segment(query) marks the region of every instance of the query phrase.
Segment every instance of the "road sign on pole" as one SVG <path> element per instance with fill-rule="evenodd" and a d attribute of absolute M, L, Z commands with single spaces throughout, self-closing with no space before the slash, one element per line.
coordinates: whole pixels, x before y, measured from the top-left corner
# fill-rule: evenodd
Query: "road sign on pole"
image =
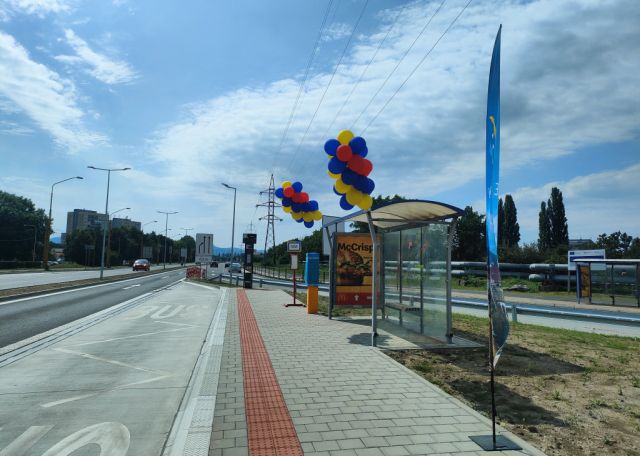
<path fill-rule="evenodd" d="M 208 264 L 212 260 L 213 250 L 213 239 L 214 235 L 205 233 L 196 233 L 196 242 L 195 263 L 204 263 Z"/>

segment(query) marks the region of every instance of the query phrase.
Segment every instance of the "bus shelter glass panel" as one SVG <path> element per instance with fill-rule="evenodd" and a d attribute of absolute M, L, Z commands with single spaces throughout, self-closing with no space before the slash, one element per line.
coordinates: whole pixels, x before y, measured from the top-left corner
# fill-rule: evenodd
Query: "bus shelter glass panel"
<path fill-rule="evenodd" d="M 638 305 L 637 284 L 637 276 L 636 278 L 637 266 L 634 264 L 616 264 L 611 266 L 611 280 L 610 293 L 617 305 Z"/>
<path fill-rule="evenodd" d="M 439 339 L 445 339 L 447 328 L 447 304 L 446 300 L 447 290 L 447 265 L 448 243 L 448 232 L 449 226 L 445 224 L 432 224 L 422 228 L 421 264 L 422 274 L 422 287 L 423 311 L 422 320 L 423 334 Z"/>
<path fill-rule="evenodd" d="M 401 284 L 403 304 L 408 306 L 407 313 L 416 312 L 416 308 L 421 310 L 420 302 L 421 288 L 421 270 L 420 266 L 421 262 L 421 243 L 422 237 L 421 228 L 401 230 L 401 273 L 402 279 Z"/>
<path fill-rule="evenodd" d="M 595 263 L 591 263 L 590 267 L 591 283 L 591 303 L 609 304 L 611 302 L 608 294 L 609 288 L 609 282 L 608 278 L 610 275 L 610 269 L 605 264 Z"/>
<path fill-rule="evenodd" d="M 383 274 L 384 280 L 384 302 L 393 305 L 399 303 L 401 292 L 401 285 L 402 275 L 400 269 L 400 231 L 387 233 L 383 234 L 383 258 L 384 270 Z"/>

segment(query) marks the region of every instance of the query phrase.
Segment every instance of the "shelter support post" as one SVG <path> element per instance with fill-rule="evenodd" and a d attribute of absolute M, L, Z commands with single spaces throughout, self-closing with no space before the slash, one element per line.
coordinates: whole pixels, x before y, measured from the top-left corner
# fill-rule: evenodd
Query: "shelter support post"
<path fill-rule="evenodd" d="M 328 265 L 329 265 L 329 272 L 330 290 L 329 294 L 328 317 L 331 321 L 332 318 L 332 313 L 335 296 L 334 293 L 334 288 L 335 284 L 333 276 L 333 241 L 331 238 L 331 234 L 328 225 L 324 227 L 326 233 L 329 245 L 329 249 L 330 253 Z"/>
<path fill-rule="evenodd" d="M 372 274 L 373 278 L 372 283 L 372 339 L 371 345 L 376 348 L 377 345 L 377 307 L 378 285 L 379 276 L 378 275 L 378 242 L 375 227 L 371 216 L 371 212 L 367 210 L 367 220 L 372 240 L 373 255 Z"/>
<path fill-rule="evenodd" d="M 446 339 L 449 344 L 453 344 L 452 314 L 452 285 L 451 260 L 453 236 L 454 236 L 458 218 L 455 218 L 449 226 L 447 245 L 446 281 L 446 323 L 447 327 L 446 332 Z"/>

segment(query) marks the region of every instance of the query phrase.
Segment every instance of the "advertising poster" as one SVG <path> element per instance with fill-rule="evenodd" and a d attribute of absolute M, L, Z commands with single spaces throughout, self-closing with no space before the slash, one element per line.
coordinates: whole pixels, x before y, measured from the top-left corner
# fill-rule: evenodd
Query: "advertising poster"
<path fill-rule="evenodd" d="M 369 233 L 334 233 L 334 258 L 335 290 L 335 306 L 356 306 L 369 307 L 372 303 L 372 275 L 373 253 L 372 241 Z"/>
<path fill-rule="evenodd" d="M 590 285 L 591 285 L 590 274 L 590 269 L 589 265 L 578 265 L 579 277 L 579 298 L 589 298 L 591 294 Z"/>

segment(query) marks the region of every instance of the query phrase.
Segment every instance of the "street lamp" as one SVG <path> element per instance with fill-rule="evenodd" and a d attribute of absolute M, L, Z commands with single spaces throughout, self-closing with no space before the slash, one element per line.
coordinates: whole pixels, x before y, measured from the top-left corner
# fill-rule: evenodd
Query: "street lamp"
<path fill-rule="evenodd" d="M 32 254 L 32 261 L 35 262 L 36 241 L 37 237 L 37 228 L 35 225 L 25 224 L 24 227 L 32 227 L 34 230 L 34 240 Z"/>
<path fill-rule="evenodd" d="M 166 263 L 167 243 L 168 220 L 168 216 L 173 214 L 177 214 L 179 212 L 177 211 L 171 212 L 161 211 L 157 211 L 158 213 L 165 214 L 166 218 L 165 223 L 165 238 L 163 268 L 163 270 L 166 269 Z"/>
<path fill-rule="evenodd" d="M 50 202 L 49 212 L 48 219 L 45 224 L 45 236 L 43 244 L 43 265 L 45 270 L 49 269 L 48 261 L 49 249 L 49 240 L 51 233 L 52 208 L 53 194 L 55 185 L 71 180 L 78 179 L 82 180 L 84 178 L 80 176 L 75 176 L 53 183 L 51 187 Z"/>
<path fill-rule="evenodd" d="M 153 221 L 147 222 L 141 225 L 141 253 L 140 258 L 143 258 L 144 254 L 144 244 L 143 231 L 143 227 L 149 224 L 153 223 L 157 223 L 157 219 Z"/>
<path fill-rule="evenodd" d="M 89 170 L 90 169 L 106 171 L 108 175 L 107 188 L 105 208 L 105 215 L 107 219 L 107 223 L 103 225 L 103 232 L 102 249 L 101 256 L 100 279 L 104 278 L 103 277 L 104 265 L 106 240 L 107 224 L 109 222 L 108 203 L 109 199 L 110 177 L 111 172 L 119 171 L 123 171 L 130 170 L 130 167 L 110 169 L 106 168 L 101 168 L 92 166 L 88 166 Z"/>
<path fill-rule="evenodd" d="M 180 229 L 185 231 L 185 233 L 184 237 L 186 238 L 188 234 L 188 231 L 190 231 L 194 229 L 195 228 L 180 228 Z M 188 243 L 189 242 L 185 241 L 187 252 L 187 254 L 185 258 L 185 262 L 189 261 L 188 260 Z"/>
<path fill-rule="evenodd" d="M 112 226 L 111 222 L 114 217 L 113 216 L 117 213 L 126 210 L 131 210 L 129 209 L 131 208 L 127 207 L 126 208 L 122 208 L 118 210 L 111 213 L 108 221 L 108 234 L 107 253 L 108 251 L 107 260 L 107 268 L 111 267 L 110 261 L 111 253 L 110 247 L 111 243 L 111 226 Z"/>
<path fill-rule="evenodd" d="M 234 202 L 233 209 L 232 230 L 232 235 L 231 252 L 231 256 L 230 258 L 232 262 L 234 255 L 234 244 L 235 222 L 235 214 L 236 200 L 236 196 L 237 188 L 231 186 L 225 183 L 222 183 L 223 186 L 229 189 L 233 189 L 234 191 Z"/>

